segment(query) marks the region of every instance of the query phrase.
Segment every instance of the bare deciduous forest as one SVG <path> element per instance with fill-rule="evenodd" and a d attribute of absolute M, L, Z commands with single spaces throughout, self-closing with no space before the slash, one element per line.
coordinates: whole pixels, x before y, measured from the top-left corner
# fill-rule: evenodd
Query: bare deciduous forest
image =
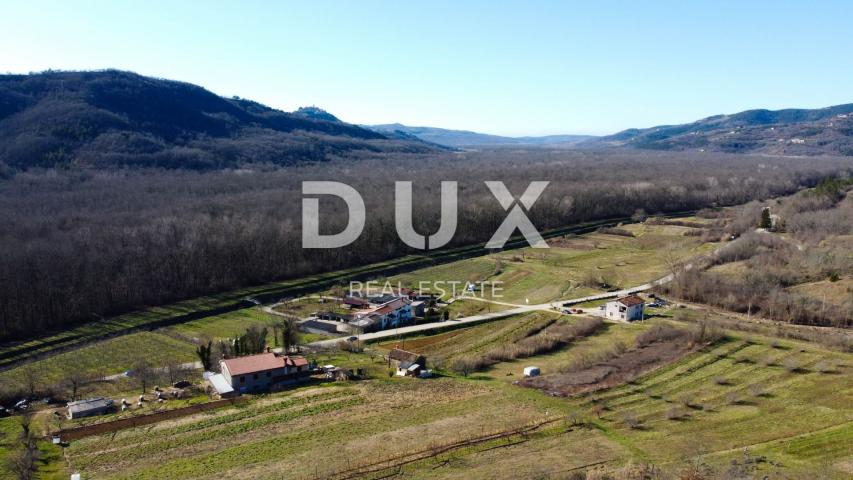
<path fill-rule="evenodd" d="M 853 196 L 846 192 L 851 180 L 826 179 L 813 190 L 801 192 L 793 197 L 780 200 L 776 213 L 777 221 L 774 229 L 786 236 L 754 231 L 764 210 L 758 202 L 751 202 L 743 206 L 729 225 L 729 232 L 740 237 L 719 249 L 709 260 L 711 266 L 742 263 L 743 267 L 731 273 L 694 269 L 682 272 L 673 283 L 662 287 L 665 292 L 688 300 L 719 306 L 729 310 L 761 316 L 773 320 L 807 325 L 845 327 L 853 326 L 853 295 L 834 303 L 816 295 L 804 295 L 789 288 L 820 281 L 836 282 L 853 272 L 853 264 L 849 242 L 837 237 L 853 235 Z M 826 242 L 832 236 L 836 241 Z"/>
<path fill-rule="evenodd" d="M 312 165 L 203 172 L 184 170 L 28 170 L 0 182 L 0 214 L 5 221 L 0 240 L 0 339 L 20 338 L 122 312 L 206 294 L 387 259 L 411 251 L 398 240 L 394 226 L 394 180 L 415 181 L 415 226 L 422 234 L 436 231 L 439 219 L 440 180 L 459 180 L 459 223 L 453 246 L 487 241 L 506 214 L 481 181 L 502 179 L 516 196 L 533 180 L 548 180 L 552 183 L 530 211 L 530 217 L 540 230 L 596 219 L 631 215 L 640 209 L 651 214 L 737 204 L 793 192 L 829 176 L 852 171 L 850 158 L 795 158 L 674 153 L 496 149 L 479 152 L 382 156 L 351 161 L 338 160 Z M 359 240 L 345 249 L 305 250 L 301 248 L 301 186 L 302 180 L 333 180 L 348 183 L 360 192 L 367 206 L 367 224 Z M 347 220 L 341 200 L 324 198 L 320 206 L 324 233 L 339 231 Z M 808 235 L 814 228 L 795 216 L 788 227 Z"/>

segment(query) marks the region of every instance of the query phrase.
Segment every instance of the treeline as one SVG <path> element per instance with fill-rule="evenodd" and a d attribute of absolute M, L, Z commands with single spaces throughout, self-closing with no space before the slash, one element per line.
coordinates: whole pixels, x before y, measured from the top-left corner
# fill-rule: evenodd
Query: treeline
<path fill-rule="evenodd" d="M 742 313 L 749 313 L 773 320 L 805 325 L 844 327 L 853 327 L 853 317 L 850 312 L 852 302 L 847 302 L 843 305 L 837 305 L 823 301 L 821 299 L 789 292 L 783 286 L 750 277 L 743 279 L 735 279 L 724 276 L 690 271 L 683 274 L 667 291 L 685 300 L 707 304 Z"/>
<path fill-rule="evenodd" d="M 486 241 L 494 232 L 507 214 L 485 186 L 482 180 L 503 180 L 515 195 L 520 195 L 531 180 L 548 180 L 552 182 L 528 214 L 539 230 L 604 218 L 629 216 L 641 209 L 651 214 L 741 203 L 793 192 L 850 167 L 848 158 L 820 158 L 804 163 L 799 159 L 710 155 L 552 151 L 542 149 L 520 152 L 505 150 L 423 156 L 387 156 L 282 169 L 221 171 L 205 173 L 186 171 L 27 171 L 0 182 L 0 218 L 4 219 L 0 239 L 0 339 L 31 337 L 45 332 L 140 308 L 252 285 L 379 261 L 412 252 L 398 240 L 394 225 L 394 180 L 412 180 L 415 188 L 415 229 L 426 234 L 437 230 L 440 216 L 440 180 L 459 180 L 459 222 L 452 246 Z M 301 249 L 301 184 L 302 180 L 336 180 L 354 186 L 366 200 L 367 224 L 359 240 L 345 248 L 330 250 Z M 322 232 L 342 231 L 348 217 L 339 200 L 321 199 Z"/>

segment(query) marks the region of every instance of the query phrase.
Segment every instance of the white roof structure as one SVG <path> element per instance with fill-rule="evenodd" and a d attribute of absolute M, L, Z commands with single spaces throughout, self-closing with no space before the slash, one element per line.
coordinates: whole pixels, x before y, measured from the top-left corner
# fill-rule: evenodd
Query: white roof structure
<path fill-rule="evenodd" d="M 351 325 L 361 328 L 367 328 L 371 326 L 376 323 L 374 319 L 370 317 L 364 317 L 350 322 Z"/>
<path fill-rule="evenodd" d="M 85 412 L 105 409 L 111 407 L 114 402 L 110 399 L 106 399 L 103 397 L 96 397 L 67 403 L 68 412 L 71 414 L 77 414 Z"/>
<path fill-rule="evenodd" d="M 223 395 L 228 394 L 234 392 L 234 389 L 221 373 L 217 373 L 209 376 L 208 380 L 214 389 L 216 390 L 219 395 Z"/>

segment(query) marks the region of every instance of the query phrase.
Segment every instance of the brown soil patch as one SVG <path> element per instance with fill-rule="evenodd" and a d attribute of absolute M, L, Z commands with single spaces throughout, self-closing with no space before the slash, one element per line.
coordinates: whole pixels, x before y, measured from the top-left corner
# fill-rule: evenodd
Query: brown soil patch
<path fill-rule="evenodd" d="M 698 349 L 685 339 L 677 339 L 672 341 L 659 341 L 644 347 L 634 348 L 615 358 L 576 372 L 552 374 L 539 377 L 529 378 L 516 382 L 521 386 L 540 389 L 552 396 L 571 396 L 613 387 L 623 384 L 638 376 L 679 359 Z"/>

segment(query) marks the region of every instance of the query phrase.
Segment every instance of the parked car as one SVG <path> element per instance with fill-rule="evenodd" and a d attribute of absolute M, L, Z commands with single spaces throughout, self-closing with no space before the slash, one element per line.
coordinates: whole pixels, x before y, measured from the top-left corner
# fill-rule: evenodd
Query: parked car
<path fill-rule="evenodd" d="M 358 337 L 356 336 L 352 336 L 348 338 L 347 341 L 352 342 L 354 342 L 358 340 Z"/>

